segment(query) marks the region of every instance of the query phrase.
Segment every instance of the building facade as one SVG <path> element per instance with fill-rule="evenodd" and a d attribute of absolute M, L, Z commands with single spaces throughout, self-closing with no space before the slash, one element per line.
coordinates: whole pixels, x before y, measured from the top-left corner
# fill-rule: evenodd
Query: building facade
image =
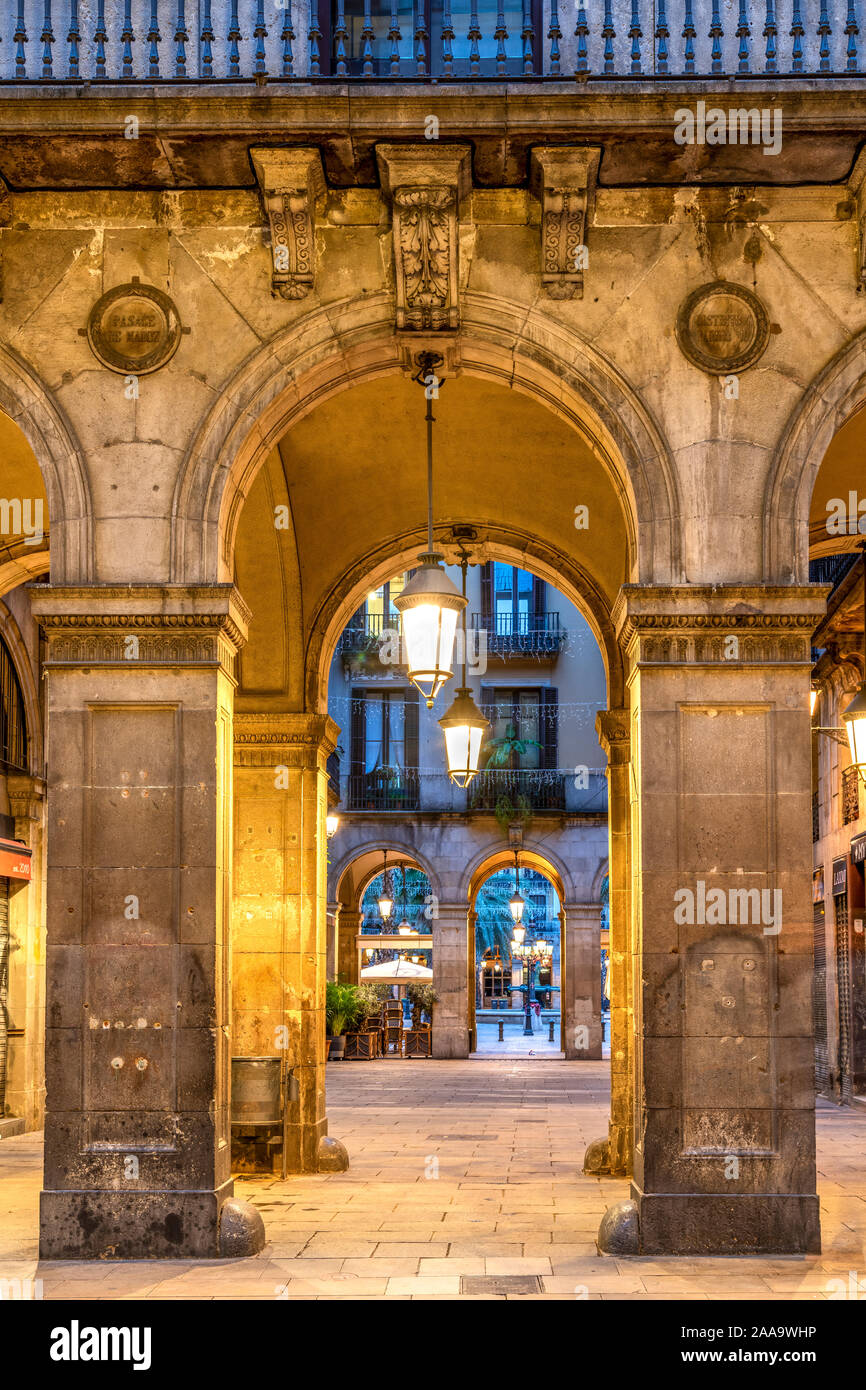
<path fill-rule="evenodd" d="M 607 763 L 612 1095 L 610 1127 L 586 1161 L 632 1177 L 633 1208 L 612 1213 L 602 1236 L 650 1252 L 813 1251 L 820 1240 L 815 1186 L 810 687 L 813 639 L 830 591 L 809 577 L 828 500 L 861 491 L 866 393 L 866 160 L 859 0 L 803 8 L 648 4 L 463 6 L 188 4 L 24 0 L 3 12 L 0 51 L 0 434 L 3 636 L 28 718 L 28 766 L 6 765 L 4 814 L 41 867 L 9 905 L 20 950 L 13 968 L 16 1110 L 36 1124 L 40 1102 L 41 949 L 45 940 L 46 1155 L 40 1238 L 44 1257 L 215 1255 L 231 1186 L 230 1058 L 287 1055 L 294 1071 L 285 1145 L 289 1171 L 314 1171 L 348 1161 L 327 1125 L 323 1009 L 328 967 L 328 760 L 348 733 L 328 712 L 336 648 L 363 602 L 412 566 L 427 540 L 417 359 L 435 352 L 447 382 L 438 404 L 433 540 L 450 565 L 510 565 L 552 586 L 581 614 L 601 652 L 605 690 L 596 730 Z M 438 899 L 441 1045 L 467 1047 L 466 977 L 473 897 L 483 876 L 514 859 L 492 816 L 418 810 L 411 846 L 367 806 L 347 814 L 330 856 L 364 850 L 402 849 L 426 870 Z M 556 870 L 567 922 L 595 940 L 603 830 L 566 811 L 535 820 L 522 851 L 529 866 Z M 846 838 L 825 804 L 826 876 Z M 332 915 L 353 903 L 334 857 Z"/>
<path fill-rule="evenodd" d="M 431 711 L 407 678 L 395 599 L 403 590 L 404 574 L 394 577 L 368 595 L 339 638 L 329 674 L 328 711 L 341 733 L 330 771 L 341 825 L 331 844 L 329 884 L 330 967 L 341 978 L 357 980 L 357 938 L 363 924 L 362 901 L 371 877 L 382 872 L 382 853 L 424 869 L 430 878 L 434 984 L 439 998 L 433 1036 L 434 1057 L 466 1057 L 476 1049 L 477 951 L 472 926 L 486 875 L 500 873 L 504 862 L 533 864 L 556 895 L 557 989 L 561 991 L 561 1045 L 568 1057 L 601 1057 L 601 890 L 608 859 L 606 764 L 594 726 L 605 701 L 604 665 L 595 637 L 576 607 L 550 585 L 519 566 L 490 560 L 467 569 L 466 682 L 489 725 L 482 756 L 484 768 L 465 791 L 449 780 L 438 719 L 451 700 L 447 690 Z M 457 924 L 440 915 L 439 897 L 459 903 Z M 472 879 L 469 933 L 461 879 Z M 423 429 L 423 393 L 418 393 L 418 426 Z M 569 964 L 560 980 L 559 956 Z M 461 576 L 456 568 L 449 573 L 459 588 Z"/>

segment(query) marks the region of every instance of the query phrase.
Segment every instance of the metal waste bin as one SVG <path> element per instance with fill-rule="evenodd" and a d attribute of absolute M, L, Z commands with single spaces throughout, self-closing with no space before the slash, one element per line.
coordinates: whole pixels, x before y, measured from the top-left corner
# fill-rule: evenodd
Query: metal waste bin
<path fill-rule="evenodd" d="M 272 1057 L 232 1057 L 231 1062 L 231 1124 L 244 1127 L 281 1125 L 283 1119 L 281 1105 L 281 1077 L 282 1059 L 278 1056 Z"/>

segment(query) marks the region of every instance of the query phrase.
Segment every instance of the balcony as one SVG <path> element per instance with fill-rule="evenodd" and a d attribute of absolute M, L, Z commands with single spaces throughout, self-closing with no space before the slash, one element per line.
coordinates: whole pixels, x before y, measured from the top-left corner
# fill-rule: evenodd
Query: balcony
<path fill-rule="evenodd" d="M 370 0 L 297 0 L 283 8 L 277 0 L 56 0 L 7 0 L 0 26 L 0 79 L 8 83 L 250 83 L 306 81 L 520 81 L 577 77 L 581 80 L 655 78 L 829 78 L 858 73 L 862 0 L 830 0 L 806 5 L 802 0 L 742 0 L 737 11 L 717 0 L 603 0 L 580 6 L 568 0 L 502 0 L 496 6 L 448 0 L 373 5 Z"/>
<path fill-rule="evenodd" d="M 847 825 L 858 819 L 860 814 L 859 797 L 859 779 L 857 767 L 849 767 L 842 772 L 842 825 Z"/>
<path fill-rule="evenodd" d="M 418 769 L 379 768 L 369 773 L 352 774 L 347 778 L 346 803 L 349 810 L 357 811 L 404 813 L 417 811 L 420 806 L 420 793 L 421 775 Z"/>
<path fill-rule="evenodd" d="M 586 787 L 567 770 L 541 771 L 518 771 L 502 770 L 480 773 L 467 790 L 459 789 L 441 769 L 432 770 L 417 769 L 379 770 L 370 774 L 353 774 L 342 778 L 342 805 L 350 812 L 409 814 L 494 814 L 501 799 L 507 796 L 514 804 L 518 795 L 525 796 L 533 812 L 598 815 L 607 813 L 607 785 L 604 770 L 590 770 Z"/>
<path fill-rule="evenodd" d="M 471 614 L 471 626 L 476 634 L 486 633 L 487 656 L 503 658 L 522 656 L 536 658 L 556 658 L 565 642 L 568 633 L 560 625 L 559 612 L 549 612 L 539 616 L 507 613 L 494 615 L 479 613 Z M 476 651 L 481 650 L 476 637 Z"/>
<path fill-rule="evenodd" d="M 498 807 L 511 805 L 518 816 L 523 803 L 532 811 L 566 811 L 566 775 L 563 771 L 498 769 L 479 773 L 467 792 L 468 809 L 496 812 Z"/>

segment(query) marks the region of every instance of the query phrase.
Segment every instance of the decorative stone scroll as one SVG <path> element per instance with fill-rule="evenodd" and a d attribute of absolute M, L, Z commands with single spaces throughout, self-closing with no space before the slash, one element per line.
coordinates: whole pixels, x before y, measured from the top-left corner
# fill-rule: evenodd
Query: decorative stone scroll
<path fill-rule="evenodd" d="M 315 274 L 315 201 L 324 195 L 326 187 L 320 152 L 313 148 L 278 149 L 255 147 L 250 152 L 269 225 L 272 262 L 272 294 L 287 300 L 300 300 L 313 290 Z"/>
<path fill-rule="evenodd" d="M 541 283 L 549 297 L 559 300 L 583 298 L 584 270 L 588 267 L 587 225 L 591 212 L 601 151 L 599 147 L 555 147 L 548 149 L 534 149 L 531 156 L 531 189 L 541 204 Z"/>
<path fill-rule="evenodd" d="M 426 145 L 377 146 L 377 153 L 383 192 L 391 204 L 392 214 L 397 330 L 412 333 L 454 333 L 459 326 L 459 285 L 458 230 L 461 200 L 467 196 L 470 186 L 470 151 L 468 146 L 445 146 L 433 149 Z"/>

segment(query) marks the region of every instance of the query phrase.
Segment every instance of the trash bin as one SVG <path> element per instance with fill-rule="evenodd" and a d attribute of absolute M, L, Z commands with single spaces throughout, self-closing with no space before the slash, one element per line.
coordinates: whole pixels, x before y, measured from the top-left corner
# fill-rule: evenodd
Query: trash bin
<path fill-rule="evenodd" d="M 278 1057 L 232 1057 L 231 1062 L 231 1124 L 244 1127 L 280 1125 L 282 1121 L 281 1100 L 281 1078 L 282 1058 Z"/>

